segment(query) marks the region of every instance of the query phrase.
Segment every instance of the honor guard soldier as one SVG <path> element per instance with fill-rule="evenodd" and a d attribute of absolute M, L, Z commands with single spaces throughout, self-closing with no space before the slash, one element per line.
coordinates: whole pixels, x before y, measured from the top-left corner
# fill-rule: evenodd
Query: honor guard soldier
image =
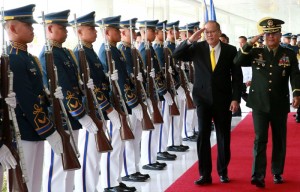
<path fill-rule="evenodd" d="M 194 109 L 187 110 L 187 106 L 185 103 L 185 108 L 183 116 L 183 124 L 182 137 L 185 137 L 181 140 L 186 141 L 190 141 L 195 142 L 197 141 L 197 137 L 195 133 L 195 129 L 197 128 L 198 130 L 198 125 L 197 121 L 198 121 L 196 110 Z M 194 22 L 186 25 L 182 27 L 180 27 L 179 31 L 180 33 L 181 41 L 183 41 L 187 39 L 194 33 L 194 29 L 199 27 L 200 22 Z M 192 93 L 193 85 L 192 79 L 194 75 L 189 73 L 193 73 L 193 66 L 192 62 L 188 61 L 190 62 L 183 62 L 185 66 L 183 66 L 189 81 L 188 84 L 190 92 L 191 93 Z"/>
<path fill-rule="evenodd" d="M 81 44 L 82 44 L 89 69 L 90 69 L 90 77 L 93 82 L 94 86 L 94 92 L 98 101 L 100 110 L 102 110 L 104 116 L 107 116 L 109 120 L 113 123 L 115 127 L 120 127 L 120 120 L 119 115 L 115 109 L 111 106 L 109 99 L 111 92 L 108 78 L 103 71 L 103 67 L 98 57 L 93 48 L 92 42 L 93 43 L 96 41 L 97 35 L 97 30 L 94 28 L 99 26 L 95 22 L 95 12 L 92 12 L 77 18 L 77 28 L 74 29 L 77 34 Z M 101 155 L 97 150 L 96 143 L 94 137 L 87 130 L 81 129 L 79 131 L 79 140 L 78 144 L 80 153 L 80 161 L 82 168 L 75 172 L 75 191 L 79 192 L 86 191 L 95 191 L 99 180 L 100 165 L 100 161 Z M 74 49 L 74 53 L 78 61 L 80 60 L 79 55 L 79 48 L 78 46 Z M 71 21 L 70 23 L 73 27 L 75 25 L 75 21 Z M 114 75 L 115 79 L 118 75 L 117 73 Z"/>
<path fill-rule="evenodd" d="M 155 79 L 156 89 L 157 95 L 159 95 L 159 98 L 155 98 L 158 102 L 158 107 L 161 109 L 161 101 L 165 100 L 167 104 L 166 108 L 173 103 L 170 93 L 166 90 L 166 86 L 164 81 L 164 77 L 156 54 L 152 46 L 152 42 L 154 41 L 155 37 L 156 26 L 159 20 L 147 20 L 145 21 L 139 21 L 139 27 L 141 34 L 142 38 L 142 42 L 140 45 L 139 50 L 142 57 L 145 69 L 147 69 L 152 65 L 150 77 Z M 161 163 L 156 161 L 158 156 L 157 152 L 158 148 L 157 144 L 159 143 L 159 136 L 161 125 L 158 130 L 158 124 L 154 130 L 149 132 L 143 132 L 141 145 L 143 149 L 147 148 L 148 150 L 141 151 L 141 162 L 143 169 L 152 170 L 162 170 L 166 165 L 165 163 Z M 147 51 L 150 51 L 150 55 L 153 62 L 147 63 Z M 171 158 L 175 160 L 175 157 Z M 165 138 L 167 139 L 167 134 Z"/>
<path fill-rule="evenodd" d="M 286 33 L 282 35 L 282 43 L 280 45 L 284 47 L 286 47 L 292 49 L 292 48 L 291 44 L 290 46 L 291 38 L 292 33 Z"/>
<path fill-rule="evenodd" d="M 292 35 L 291 38 L 291 42 L 290 43 L 291 47 L 297 55 L 299 52 L 299 47 L 297 45 L 297 35 Z"/>
<path fill-rule="evenodd" d="M 68 17 L 71 10 L 63 10 L 65 11 L 49 13 L 45 15 L 46 31 L 47 37 L 50 42 L 51 49 L 53 54 L 54 63 L 57 70 L 57 76 L 58 84 L 62 89 L 62 93 L 61 98 L 67 113 L 68 118 L 71 124 L 73 131 L 72 131 L 75 142 L 77 146 L 79 129 L 83 127 L 92 134 L 96 134 L 98 129 L 90 117 L 86 114 L 82 100 L 82 93 L 80 89 L 80 81 L 77 69 L 77 62 L 73 52 L 70 50 L 63 47 L 62 45 L 65 41 L 67 37 L 67 31 L 66 27 L 71 25 L 68 22 Z M 52 150 L 49 147 L 45 146 L 45 160 L 44 169 L 46 170 L 44 176 L 43 187 L 44 191 L 55 191 L 60 190 L 68 192 L 73 191 L 74 185 L 74 171 L 64 171 L 61 162 L 60 156 L 54 155 Z M 48 86 L 45 53 L 45 48 L 44 46 L 39 56 L 42 66 L 45 86 Z M 67 125 L 65 123 L 63 128 L 67 129 Z"/>
<path fill-rule="evenodd" d="M 111 80 L 116 81 L 119 86 L 120 94 L 121 99 L 123 99 L 126 109 L 122 108 L 129 113 L 125 115 L 131 114 L 141 120 L 143 115 L 142 109 L 134 92 L 133 86 L 128 75 L 126 67 L 126 63 L 125 59 L 121 53 L 116 46 L 117 43 L 121 41 L 120 28 L 120 20 L 121 16 L 116 16 L 114 17 L 108 17 L 96 22 L 103 28 L 103 34 L 107 42 L 102 44 L 99 51 L 99 56 L 100 60 L 103 65 L 105 73 L 109 71 L 109 66 L 111 63 L 108 63 L 109 59 L 106 54 L 106 49 L 110 49 L 112 64 L 118 73 L 118 80 L 113 80 L 111 77 Z M 114 127 L 110 122 L 108 123 L 109 131 L 113 148 L 113 151 L 108 153 L 102 154 L 102 157 L 100 161 L 101 177 L 101 184 L 105 187 L 104 191 L 136 191 L 135 187 L 129 187 L 121 182 L 121 175 L 123 158 L 121 158 L 123 154 L 124 150 L 124 142 L 128 141 L 122 141 L 120 135 L 120 127 Z M 118 105 L 121 103 L 114 103 L 114 105 Z"/>
<path fill-rule="evenodd" d="M 167 150 L 170 151 L 183 152 L 189 149 L 189 147 L 187 146 L 182 145 L 182 134 L 181 136 L 183 125 L 184 105 L 184 101 L 186 97 L 184 90 L 180 83 L 179 75 L 178 70 L 181 70 L 179 65 L 176 60 L 171 57 L 170 62 L 170 67 L 171 68 L 167 69 L 171 74 L 174 81 L 174 86 L 176 91 L 175 95 L 175 100 L 177 101 L 177 105 L 179 109 L 180 115 L 171 117 L 171 121 L 169 134 L 168 145 Z M 167 45 L 170 55 L 171 56 L 176 47 L 176 40 L 179 39 L 179 21 L 168 23 L 167 23 L 166 27 L 167 33 Z"/>
<path fill-rule="evenodd" d="M 46 96 L 43 84 L 41 66 L 38 58 L 27 52 L 27 43 L 31 43 L 34 37 L 32 24 L 36 23 L 32 15 L 35 7 L 34 3 L 26 6 L 10 10 L 4 11 L 5 28 L 7 32 L 10 42 L 8 49 L 9 51 L 9 55 L 10 67 L 13 73 L 13 89 L 16 94 L 17 104 L 15 110 L 17 121 L 20 131 L 22 144 L 24 155 L 24 168 L 26 171 L 28 179 L 27 185 L 28 191 L 35 192 L 40 192 L 41 190 L 44 148 L 44 138 L 48 141 L 54 151 L 54 153 L 60 155 L 62 152 L 62 141 L 60 136 L 56 130 L 52 121 L 48 118 Z"/>
<path fill-rule="evenodd" d="M 139 167 L 141 150 L 147 150 L 147 148 L 141 148 L 140 143 L 141 145 L 142 131 L 142 123 L 141 119 L 136 119 L 138 118 L 132 115 L 130 117 L 132 129 L 135 138 L 133 140 L 125 142 L 124 159 L 123 174 L 122 180 L 127 181 L 142 182 L 146 180 L 151 177 L 147 174 L 141 174 Z M 119 49 L 124 57 L 126 62 L 127 74 L 128 72 L 129 76 L 143 83 L 144 75 L 141 74 L 141 69 L 136 78 L 134 75 L 134 65 L 132 52 L 131 45 L 131 37 L 134 43 L 136 36 L 136 29 L 135 25 L 138 18 L 133 18 L 133 19 L 120 22 L 121 29 L 121 42 L 119 45 Z M 143 64 L 139 54 L 136 55 L 139 57 L 139 63 L 137 63 L 143 71 Z M 143 94 L 139 93 L 136 89 L 136 94 Z M 131 34 L 130 30 L 132 30 L 132 38 Z"/>
<path fill-rule="evenodd" d="M 168 103 L 162 100 L 162 114 L 164 122 L 164 123 L 160 125 L 159 130 L 160 128 L 157 153 L 157 160 L 175 160 L 177 156 L 175 154 L 171 154 L 167 152 L 168 135 L 170 126 L 171 118 L 169 114 L 169 110 Z M 157 57 L 158 63 L 161 69 L 161 71 L 165 71 L 165 67 L 164 48 L 164 37 L 167 33 L 163 30 L 163 26 L 167 24 L 167 20 L 166 20 L 156 24 L 156 35 L 155 40 L 153 44 L 153 48 Z"/>
<path fill-rule="evenodd" d="M 258 40 L 259 35 L 252 38 L 238 53 L 235 59 L 235 64 L 245 66 L 252 66 L 252 81 L 249 95 L 247 99 L 247 106 L 252 108 L 255 136 L 253 153 L 254 157 L 252 168 L 252 175 L 251 184 L 261 188 L 266 186 L 264 180 L 266 173 L 266 167 L 267 163 L 266 154 L 269 124 L 271 125 L 273 142 L 271 169 L 274 183 L 277 184 L 283 183 L 282 175 L 284 170 L 284 165 L 286 153 L 286 132 L 288 112 L 290 112 L 289 86 L 288 85 L 290 79 L 293 95 L 292 107 L 299 107 L 300 101 L 300 84 L 298 62 L 295 53 L 291 49 L 280 46 L 281 30 L 281 26 L 285 22 L 278 19 L 269 18 L 261 21 L 259 24 L 263 29 L 266 47 L 262 48 L 252 48 L 252 45 Z"/>

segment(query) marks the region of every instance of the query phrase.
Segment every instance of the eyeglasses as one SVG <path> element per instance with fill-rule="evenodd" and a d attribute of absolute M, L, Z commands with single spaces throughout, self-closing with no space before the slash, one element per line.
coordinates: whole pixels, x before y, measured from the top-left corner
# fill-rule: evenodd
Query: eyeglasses
<path fill-rule="evenodd" d="M 213 35 L 216 34 L 219 30 L 216 30 L 212 31 L 204 31 L 205 36 L 206 35 L 211 34 Z"/>

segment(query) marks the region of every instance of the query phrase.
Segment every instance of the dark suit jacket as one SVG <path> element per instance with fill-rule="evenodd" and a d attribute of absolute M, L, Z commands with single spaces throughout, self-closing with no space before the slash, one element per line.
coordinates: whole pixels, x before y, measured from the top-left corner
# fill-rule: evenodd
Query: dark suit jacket
<path fill-rule="evenodd" d="M 295 53 L 290 49 L 279 46 L 274 59 L 272 63 L 269 51 L 267 47 L 263 48 L 252 48 L 249 44 L 245 44 L 243 48 L 243 54 L 240 50 L 235 59 L 235 63 L 238 65 L 248 66 L 252 66 L 252 81 L 249 94 L 247 101 L 247 106 L 259 111 L 268 112 L 273 111 L 284 112 L 286 113 L 290 111 L 290 107 L 289 88 L 288 84 L 290 78 L 293 92 L 294 96 L 300 96 L 300 84 L 298 64 L 297 58 Z"/>
<path fill-rule="evenodd" d="M 235 47 L 221 42 L 221 50 L 219 58 L 214 72 L 212 72 L 210 57 L 210 51 L 208 43 L 205 41 L 199 42 L 195 42 L 189 45 L 187 41 L 183 41 L 175 50 L 173 54 L 173 58 L 185 61 L 193 61 L 195 70 L 195 75 L 194 73 L 195 81 L 193 91 L 193 97 L 194 101 L 197 106 L 202 104 L 209 105 L 216 104 L 222 106 L 229 106 L 232 100 L 240 101 L 241 96 L 242 80 L 243 79 L 242 74 L 241 67 L 233 64 L 233 60 L 237 52 Z"/>

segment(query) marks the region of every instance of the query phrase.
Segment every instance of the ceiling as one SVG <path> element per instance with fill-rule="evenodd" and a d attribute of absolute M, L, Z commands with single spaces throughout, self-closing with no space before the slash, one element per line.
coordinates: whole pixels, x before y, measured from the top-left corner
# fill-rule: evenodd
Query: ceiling
<path fill-rule="evenodd" d="M 283 26 L 283 31 L 287 32 L 291 32 L 294 34 L 300 34 L 300 0 L 213 0 L 216 10 L 216 14 L 218 14 L 218 10 L 228 12 L 254 21 L 258 21 L 264 17 L 273 17 L 285 21 L 285 24 Z M 208 5 L 210 0 L 206 0 L 206 2 Z M 203 0 L 197 0 L 201 2 Z"/>

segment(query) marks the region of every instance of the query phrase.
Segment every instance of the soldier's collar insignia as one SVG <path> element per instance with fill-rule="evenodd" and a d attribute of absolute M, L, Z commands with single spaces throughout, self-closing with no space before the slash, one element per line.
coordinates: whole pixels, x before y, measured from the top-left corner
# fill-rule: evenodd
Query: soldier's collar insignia
<path fill-rule="evenodd" d="M 62 44 L 57 42 L 58 41 L 50 40 L 50 44 L 53 46 L 60 48 L 62 48 Z"/>
<path fill-rule="evenodd" d="M 92 49 L 93 47 L 94 46 L 90 43 L 89 43 L 82 41 L 83 46 L 88 47 L 86 48 Z"/>
<path fill-rule="evenodd" d="M 26 44 L 22 44 L 17 42 L 11 41 L 10 44 L 13 48 L 21 50 L 27 52 L 27 45 Z"/>

